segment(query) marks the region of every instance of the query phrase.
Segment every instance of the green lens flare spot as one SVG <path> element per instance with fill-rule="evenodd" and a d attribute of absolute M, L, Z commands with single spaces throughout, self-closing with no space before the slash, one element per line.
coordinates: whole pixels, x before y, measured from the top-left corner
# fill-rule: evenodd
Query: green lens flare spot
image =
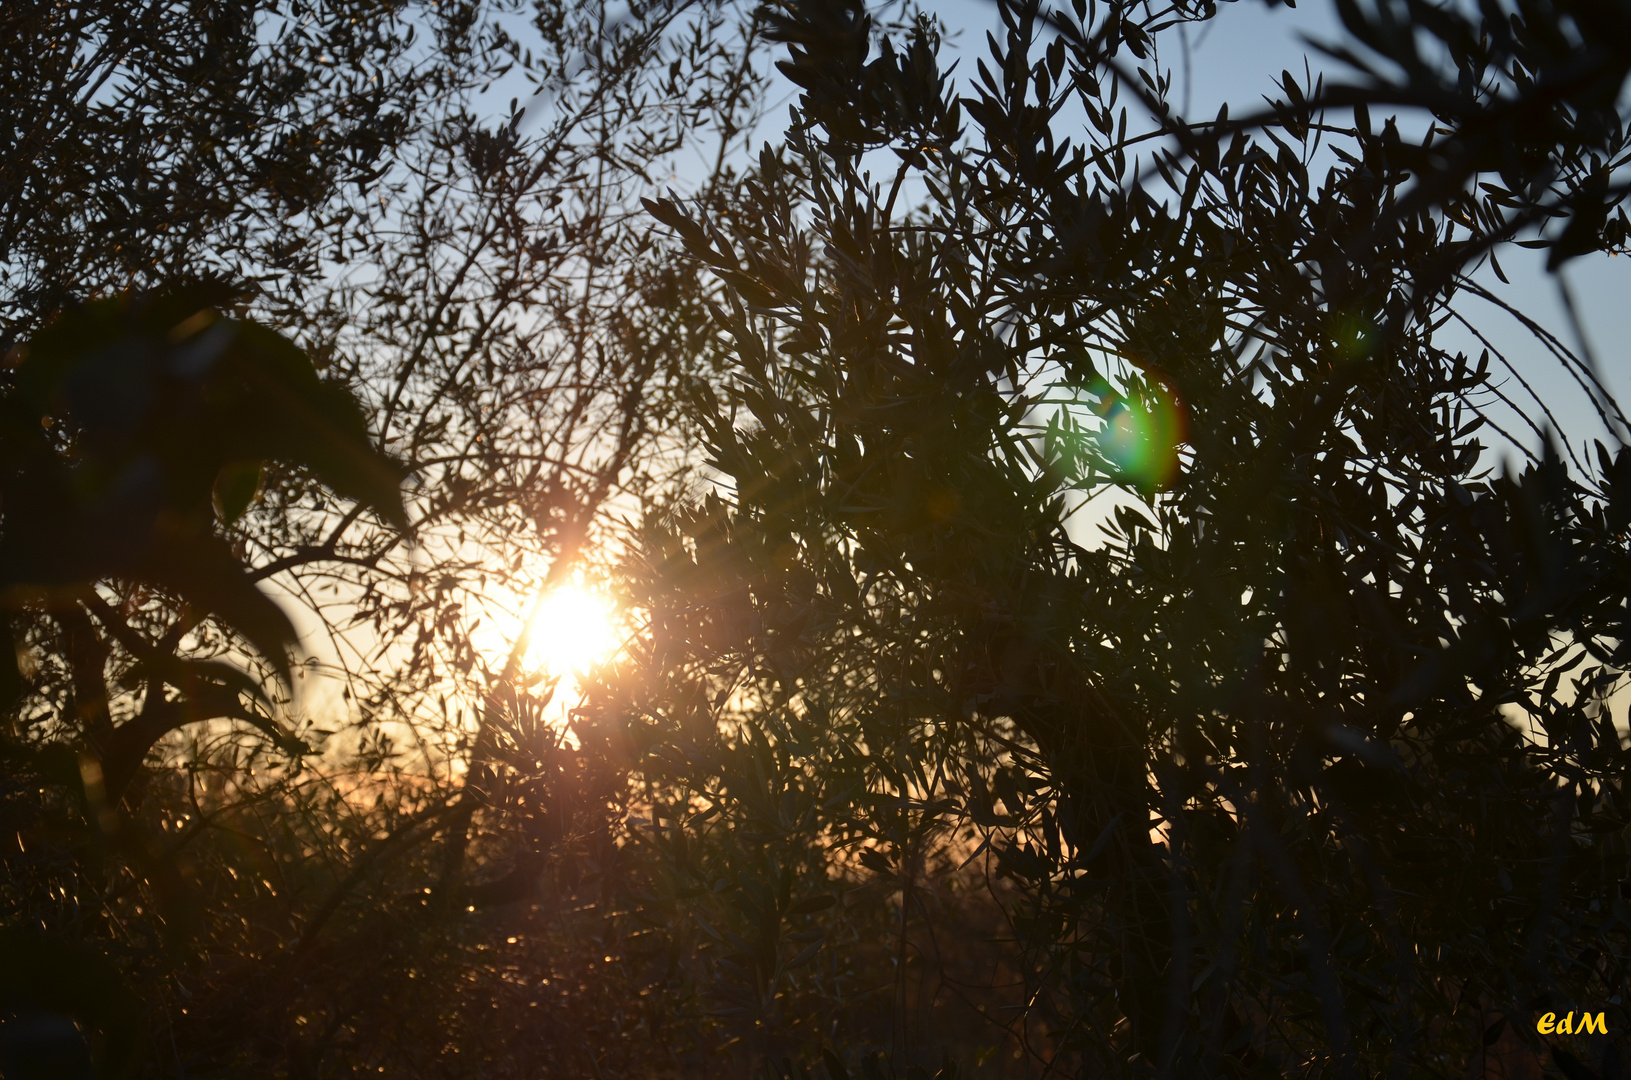
<path fill-rule="evenodd" d="M 1164 490 L 1176 480 L 1180 467 L 1178 450 L 1186 435 L 1183 411 L 1175 396 L 1161 386 L 1146 387 L 1135 397 L 1127 397 L 1115 402 L 1105 413 L 1105 422 L 1098 434 L 1100 454 L 1117 470 L 1117 479 L 1146 494 Z"/>

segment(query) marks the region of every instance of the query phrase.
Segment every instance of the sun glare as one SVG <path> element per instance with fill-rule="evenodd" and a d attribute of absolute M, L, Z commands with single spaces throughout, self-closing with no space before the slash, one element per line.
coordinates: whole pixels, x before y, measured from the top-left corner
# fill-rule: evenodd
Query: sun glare
<path fill-rule="evenodd" d="M 552 591 L 540 602 L 531 624 L 531 637 L 524 665 L 532 670 L 564 675 L 589 668 L 610 658 L 616 644 L 612 603 L 608 597 L 576 584 L 563 586 Z"/>

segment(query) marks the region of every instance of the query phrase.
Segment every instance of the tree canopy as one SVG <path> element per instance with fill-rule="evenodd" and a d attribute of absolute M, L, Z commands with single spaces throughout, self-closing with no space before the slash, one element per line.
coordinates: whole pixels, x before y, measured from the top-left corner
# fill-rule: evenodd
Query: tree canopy
<path fill-rule="evenodd" d="M 755 9 L 666 3 L 570 12 L 550 4 L 272 5 L 21 5 L 6 64 L 0 551 L 16 663 L 0 667 L 5 694 L 0 1069 L 7 1075 L 751 1076 L 1243 1076 L 1622 1075 L 1631 923 L 1623 688 L 1631 578 L 1631 430 L 1596 365 L 1515 311 L 1599 410 L 1606 438 L 1582 458 L 1492 336 L 1473 355 L 1448 334 L 1510 244 L 1543 248 L 1550 268 L 1627 243 L 1624 90 L 1631 63 L 1623 4 L 1340 2 L 1339 79 L 1282 77 L 1262 111 L 1194 120 L 1171 100 L 1173 41 L 1228 6 L 999 2 L 985 47 L 952 64 L 933 13 L 796 0 Z M 616 587 L 627 637 L 562 718 L 560 674 L 527 670 L 522 620 L 496 655 L 479 636 L 505 598 L 564 585 L 594 564 Z M 764 48 L 797 94 L 786 130 L 763 142 Z M 519 77 L 533 90 L 495 125 L 482 93 Z M 699 148 L 713 166 L 688 190 L 662 175 Z M 1543 1014 L 1604 1016 L 1604 1031 L 1536 1026 Z"/>
<path fill-rule="evenodd" d="M 730 6 L 389 3 L 50 3 L 8 4 L 1 17 L 0 350 L 7 358 L 1 521 L 9 638 L 4 780 L 6 957 L 0 979 L 8 1077 L 32 1054 L 90 1055 L 111 1075 L 130 1049 L 152 1074 L 419 1071 L 484 1060 L 577 1076 L 614 1041 L 616 989 L 598 985 L 529 1013 L 503 970 L 469 962 L 514 934 L 469 917 L 560 864 L 562 926 L 541 919 L 562 985 L 601 956 L 594 852 L 608 849 L 622 791 L 537 725 L 551 683 L 514 669 L 478 635 L 600 540 L 607 498 L 653 472 L 667 379 L 687 361 L 670 312 L 688 286 L 669 264 L 640 257 L 650 228 L 636 200 L 705 139 L 728 146 L 754 109 L 753 74 L 739 63 L 745 25 Z M 494 694 L 518 678 L 533 719 L 504 714 L 518 741 L 480 723 Z M 109 965 L 140 1009 L 114 1018 L 90 1004 Z M 519 777 L 510 797 L 491 797 L 480 779 L 496 769 Z M 52 968 L 87 973 L 65 981 L 61 996 L 39 981 Z M 566 1030 L 599 1033 L 570 1054 L 556 1047 Z M 85 1040 L 50 1017 L 78 1017 Z"/>
<path fill-rule="evenodd" d="M 672 873 L 704 882 L 711 872 L 676 845 L 689 827 L 758 882 L 760 932 L 709 973 L 756 1033 L 804 1019 L 781 1001 L 832 976 L 806 972 L 787 898 L 839 876 L 882 879 L 899 892 L 899 953 L 897 1053 L 967 986 L 947 895 L 977 867 L 1011 926 L 1009 1029 L 1036 1065 L 1067 1075 L 1408 1074 L 1463 1071 L 1511 1025 L 1510 1053 L 1551 1041 L 1563 1066 L 1604 1048 L 1537 1038 L 1534 1016 L 1623 1000 L 1626 736 L 1604 702 L 1622 683 L 1630 456 L 1618 445 L 1571 472 L 1550 437 L 1500 442 L 1528 459 L 1503 471 L 1484 452 L 1505 384 L 1498 363 L 1437 344 L 1476 263 L 1514 237 L 1548 247 L 1550 265 L 1623 242 L 1623 64 L 1604 11 L 1546 6 L 1468 16 L 1432 5 L 1342 6 L 1353 85 L 1301 85 L 1288 74 L 1261 116 L 1192 122 L 1172 109 L 1159 35 L 1214 9 L 1010 5 L 963 92 L 944 76 L 932 23 L 880 44 L 858 6 L 792 6 L 772 24 L 801 95 L 784 146 L 766 149 L 734 202 L 717 211 L 651 204 L 720 282 L 714 345 L 734 378 L 698 393 L 694 412 L 719 494 L 653 517 L 633 579 L 653 614 L 646 682 L 626 704 L 691 802 L 676 813 Z M 1379 104 L 1431 108 L 1426 142 L 1408 143 Z M 1624 419 L 1588 364 L 1564 355 L 1619 433 Z M 1136 146 L 1117 95 L 1154 125 Z"/>

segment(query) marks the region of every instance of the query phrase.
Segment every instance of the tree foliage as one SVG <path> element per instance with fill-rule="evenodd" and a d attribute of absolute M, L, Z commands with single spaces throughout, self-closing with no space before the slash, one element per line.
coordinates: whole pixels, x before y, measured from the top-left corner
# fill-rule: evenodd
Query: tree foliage
<path fill-rule="evenodd" d="M 0 663 L 0 1071 L 28 1075 L 853 1076 L 1487 1075 L 1546 1062 L 1574 1080 L 1624 1069 L 1611 1040 L 1536 1032 L 1537 1014 L 1589 1009 L 1627 1027 L 1627 741 L 1613 709 L 1627 650 L 1628 425 L 1593 367 L 1516 310 L 1598 408 L 1609 438 L 1582 459 L 1488 333 L 1474 356 L 1447 336 L 1510 244 L 1546 248 L 1551 266 L 1625 245 L 1624 13 L 1603 3 L 1341 3 L 1343 84 L 1282 77 L 1267 109 L 1195 122 L 1173 107 L 1171 61 L 1186 24 L 1230 16 L 1211 5 L 997 4 L 1000 28 L 952 79 L 934 19 L 825 0 L 770 5 L 475 3 L 39 3 L 6 8 L 0 105 L 0 574 L 15 662 Z M 611 559 L 635 633 L 562 724 L 556 679 L 524 668 L 525 641 L 483 639 L 507 603 Z M 783 136 L 731 167 L 761 102 L 764 36 L 799 96 Z M 681 154 L 712 160 L 691 190 L 664 196 Z"/>
<path fill-rule="evenodd" d="M 577 573 L 608 529 L 610 496 L 664 469 L 657 452 L 668 382 L 690 362 L 678 308 L 690 287 L 682 269 L 644 257 L 651 229 L 633 198 L 661 182 L 706 191 L 716 175 L 674 180 L 678 152 L 730 144 L 757 108 L 751 21 L 730 5 L 489 3 L 41 3 L 0 11 L 0 353 L 4 353 L 0 549 L 9 642 L 0 814 L 7 840 L 0 880 L 0 1072 L 28 1076 L 94 1066 L 107 1075 L 439 1074 L 450 1069 L 579 1076 L 663 1056 L 662 1046 L 617 1045 L 617 1033 L 649 1024 L 633 988 L 607 975 L 620 875 L 613 833 L 627 795 L 605 739 L 585 727 L 571 740 L 547 715 L 555 681 L 519 668 L 512 641 L 530 593 Z"/>
<path fill-rule="evenodd" d="M 1606 700 L 1623 683 L 1631 453 L 1612 445 L 1572 470 L 1543 426 L 1543 403 L 1511 401 L 1499 350 L 1472 356 L 1440 343 L 1481 260 L 1514 239 L 1549 248 L 1552 263 L 1624 243 L 1623 13 L 1592 5 L 1486 6 L 1478 17 L 1431 4 L 1340 5 L 1353 85 L 1301 84 L 1288 73 L 1262 115 L 1193 122 L 1174 111 L 1161 46 L 1214 7 L 1000 4 L 1002 26 L 955 91 L 929 20 L 904 35 L 878 35 L 858 5 L 788 3 L 772 26 L 801 95 L 790 126 L 726 208 L 650 204 L 720 284 L 709 328 L 730 378 L 691 398 L 714 494 L 653 509 L 630 583 L 652 620 L 640 678 L 617 701 L 676 790 L 664 845 L 676 881 L 752 913 L 758 936 L 724 941 L 694 976 L 765 1055 L 813 1052 L 812 1014 L 844 1031 L 878 1000 L 857 994 L 814 1015 L 804 1002 L 840 985 L 853 903 L 818 914 L 800 896 L 868 888 L 894 893 L 893 1049 L 909 1062 L 987 1022 L 990 1042 L 1058 1075 L 1441 1075 L 1548 1048 L 1565 1069 L 1618 1068 L 1607 1046 L 1540 1037 L 1533 1016 L 1587 1007 L 1625 1028 L 1627 749 Z M 976 987 L 954 967 L 981 882 L 1008 925 L 1005 955 Z M 1612 431 L 1627 428 L 1590 366 L 1560 348 L 1560 364 L 1590 388 Z M 1427 107 L 1432 131 L 1413 144 L 1380 108 Z M 679 940 L 718 906 L 699 898 L 672 915 Z M 1532 440 L 1497 426 L 1534 415 Z"/>

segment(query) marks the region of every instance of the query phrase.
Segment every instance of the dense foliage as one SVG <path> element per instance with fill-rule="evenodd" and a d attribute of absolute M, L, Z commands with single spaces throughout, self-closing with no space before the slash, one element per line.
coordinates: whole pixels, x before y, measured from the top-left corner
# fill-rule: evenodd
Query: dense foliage
<path fill-rule="evenodd" d="M 554 684 L 517 670 L 511 640 L 530 592 L 576 571 L 606 526 L 605 501 L 655 468 L 666 381 L 688 360 L 674 305 L 688 287 L 670 265 L 640 257 L 651 228 L 635 197 L 668 185 L 707 191 L 715 173 L 675 178 L 679 152 L 722 154 L 756 108 L 750 24 L 723 5 L 393 2 L 36 2 L 0 11 L 0 350 L 5 356 L 2 538 L 9 652 L 0 794 L 2 1072 L 59 1075 L 94 1057 L 109 1075 L 133 1060 L 150 1075 L 433 1074 L 461 1066 L 574 1075 L 664 1053 L 615 1038 L 643 1022 L 635 995 L 604 975 L 623 781 L 596 764 L 595 744 L 540 725 Z"/>
<path fill-rule="evenodd" d="M 1350 86 L 1282 79 L 1261 114 L 1191 121 L 1170 100 L 1175 41 L 1215 5 L 996 4 L 1000 28 L 951 80 L 934 18 L 833 0 L 768 5 L 322 2 L 34 2 L 0 12 L 0 574 L 14 659 L 0 665 L 0 1071 L 6 1076 L 921 1076 L 1622 1075 L 1631 927 L 1626 735 L 1611 706 L 1626 663 L 1631 456 L 1618 444 L 1576 459 L 1490 334 L 1478 356 L 1445 344 L 1482 267 L 1516 243 L 1546 248 L 1551 265 L 1625 245 L 1627 15 L 1602 2 L 1339 5 Z M 504 607 L 612 561 L 632 635 L 566 714 Z M 742 157 L 765 88 L 758 43 L 768 37 L 799 97 L 782 137 Z M 1545 338 L 1614 434 L 1631 431 L 1590 361 Z M 1537 1015 L 1602 1011 L 1611 1035 L 1540 1035 Z M 711 163 L 677 195 L 680 156 Z"/>
<path fill-rule="evenodd" d="M 1588 1008 L 1627 1030 L 1626 735 L 1606 704 L 1626 662 L 1631 453 L 1615 445 L 1572 471 L 1542 428 L 1496 444 L 1528 458 L 1503 472 L 1483 439 L 1524 415 L 1495 345 L 1473 357 L 1437 344 L 1481 260 L 1512 238 L 1550 248 L 1552 264 L 1624 241 L 1623 13 L 1585 4 L 1486 8 L 1483 22 L 1431 4 L 1340 5 L 1361 77 L 1350 87 L 1299 84 L 1289 73 L 1262 116 L 1194 123 L 1174 112 L 1161 50 L 1175 26 L 1214 10 L 1081 4 L 1066 14 L 1010 3 L 959 98 L 942 69 L 934 25 L 878 42 L 859 6 L 796 4 L 773 24 L 801 97 L 783 147 L 767 148 L 735 201 L 718 211 L 651 205 L 721 282 L 711 324 L 730 382 L 696 389 L 691 410 L 719 493 L 654 512 L 630 584 L 652 615 L 649 651 L 622 707 L 654 747 L 651 770 L 680 787 L 657 838 L 675 878 L 733 901 L 758 932 L 725 939 L 695 975 L 770 1056 L 814 1045 L 813 1015 L 857 1018 L 881 1004 L 846 987 L 848 915 L 813 898 L 869 882 L 896 894 L 893 1050 L 925 1063 L 983 1019 L 989 1042 L 1061 1076 L 1456 1075 L 1544 1060 L 1575 1075 L 1620 1069 L 1611 1038 L 1541 1037 L 1535 1018 Z M 971 981 L 966 926 L 984 904 L 1005 916 L 1010 944 Z M 1435 124 L 1424 142 L 1407 142 L 1379 105 L 1430 106 Z M 1628 429 L 1589 365 L 1561 351 L 1560 366 L 1589 385 L 1612 431 Z M 712 898 L 674 916 L 706 929 L 730 908 Z"/>

